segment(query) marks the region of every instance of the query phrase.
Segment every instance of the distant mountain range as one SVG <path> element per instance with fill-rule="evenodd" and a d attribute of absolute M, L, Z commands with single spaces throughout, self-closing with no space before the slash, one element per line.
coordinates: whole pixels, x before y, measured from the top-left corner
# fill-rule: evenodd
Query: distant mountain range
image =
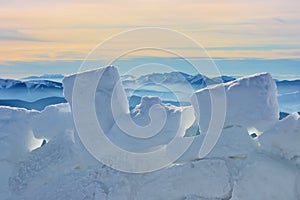
<path fill-rule="evenodd" d="M 64 77 L 64 75 L 60 74 L 43 74 L 45 75 L 37 76 L 30 76 L 20 79 L 23 80 L 45 80 L 56 81 L 61 82 Z"/>
<path fill-rule="evenodd" d="M 0 99 L 6 100 L 9 99 L 15 99 L 29 102 L 33 102 L 38 100 L 41 99 L 55 96 L 56 97 L 63 97 L 63 88 L 62 83 L 46 80 L 32 80 L 24 81 L 8 79 L 0 79 Z"/>
<path fill-rule="evenodd" d="M 140 103 L 141 101 L 141 99 L 142 97 L 135 95 L 133 95 L 128 98 L 129 104 L 129 106 L 130 110 L 134 109 L 136 105 Z M 177 106 L 186 106 L 191 104 L 188 102 L 180 102 L 180 103 L 176 101 L 174 101 L 162 100 L 162 103 L 167 104 L 171 104 Z"/>
<path fill-rule="evenodd" d="M 34 89 L 51 88 L 55 88 L 62 89 L 62 83 L 57 82 L 53 81 L 45 80 L 32 80 L 24 81 L 9 79 L 0 79 L 0 89 L 12 89 L 19 88 Z"/>
<path fill-rule="evenodd" d="M 63 75 L 59 74 L 54 75 L 32 76 L 20 80 L 6 79 L 0 79 L 0 105 L 20 105 L 21 107 L 41 109 L 44 105 L 56 103 L 65 102 L 63 95 L 63 86 L 61 82 Z M 129 94 L 131 94 L 130 105 L 133 106 L 139 103 L 141 95 L 149 95 L 160 96 L 165 103 L 170 103 L 176 105 L 178 104 L 171 98 L 164 98 L 170 96 L 170 91 L 163 91 L 155 90 L 155 87 L 141 87 L 144 85 L 154 85 L 158 84 L 165 85 L 179 85 L 190 84 L 194 90 L 197 90 L 205 87 L 208 85 L 217 84 L 223 82 L 227 82 L 235 80 L 235 77 L 223 76 L 215 78 L 210 78 L 200 74 L 196 75 L 192 75 L 180 72 L 171 72 L 169 73 L 154 73 L 137 77 L 130 75 L 126 75 L 121 77 L 125 90 Z M 300 109 L 299 100 L 300 80 L 294 80 L 290 81 L 284 80 L 283 81 L 275 80 L 278 88 L 278 96 L 279 104 L 283 105 L 283 111 L 288 112 L 295 109 L 295 106 Z M 180 91 L 184 92 L 182 88 L 176 87 Z M 53 81 L 54 78 L 60 81 Z M 40 107 L 35 105 L 43 105 Z M 40 100 L 42 102 L 36 102 Z"/>
<path fill-rule="evenodd" d="M 278 86 L 279 85 L 300 85 L 300 80 L 275 80 Z"/>
<path fill-rule="evenodd" d="M 25 108 L 29 110 L 33 109 L 35 110 L 39 110 L 39 111 L 43 110 L 46 106 L 54 104 L 64 103 L 68 102 L 64 99 L 66 98 L 58 97 L 50 97 L 41 99 L 38 100 L 33 102 L 29 102 L 16 99 L 7 99 L 1 100 L 0 98 L 0 105 L 3 106 L 18 107 Z"/>
<path fill-rule="evenodd" d="M 188 83 L 192 85 L 196 85 L 204 87 L 208 85 L 215 84 L 223 82 L 227 82 L 235 80 L 235 78 L 230 76 L 224 76 L 212 78 L 208 78 L 207 76 L 199 74 L 195 75 L 192 75 L 181 72 L 171 72 L 169 73 L 155 73 L 144 75 L 139 77 L 135 77 L 131 75 L 125 75 L 121 77 L 123 84 L 136 84 L 140 85 L 145 84 L 153 84 L 157 83 L 164 84 L 173 84 Z M 61 80 L 64 76 L 61 74 L 46 74 L 39 76 L 30 76 L 19 80 L 9 79 L 0 79 L 0 89 L 4 89 L 23 88 L 30 89 L 53 88 L 62 89 L 63 87 L 61 81 L 54 81 L 51 79 L 57 79 Z M 275 80 L 278 85 L 289 85 L 293 84 L 300 85 L 300 80 L 294 80 L 290 81 L 286 80 Z"/>
<path fill-rule="evenodd" d="M 137 78 L 131 75 L 126 75 L 121 77 L 124 85 L 132 85 L 155 84 L 175 84 L 188 83 L 199 88 L 203 88 L 208 85 L 215 84 L 223 82 L 227 82 L 235 80 L 235 78 L 228 76 L 224 76 L 213 78 L 209 78 L 205 76 L 200 74 L 196 75 L 192 75 L 180 72 L 171 72 L 169 73 L 154 73 L 137 77 Z M 32 91 L 52 89 L 62 90 L 63 88 L 62 83 L 57 81 L 45 80 L 48 78 L 63 78 L 63 75 L 59 74 L 54 75 L 32 76 L 20 80 L 8 79 L 0 79 L 0 88 L 1 92 L 8 89 L 25 89 L 28 91 Z M 283 86 L 287 85 L 289 86 L 293 85 L 300 86 L 300 80 L 294 80 L 290 81 L 284 80 L 282 81 L 276 80 L 276 84 L 279 86 Z"/>
<path fill-rule="evenodd" d="M 154 73 L 146 75 L 141 76 L 137 78 L 133 76 L 129 76 L 129 75 L 122 77 L 124 85 L 128 85 L 133 84 L 137 85 L 152 84 L 164 84 L 168 85 L 169 84 L 183 84 L 188 83 L 192 85 L 194 89 L 198 89 L 206 87 L 206 86 L 223 82 L 227 82 L 231 81 L 236 79 L 235 78 L 227 76 L 223 76 L 214 78 L 209 78 L 205 76 L 200 74 L 194 75 L 187 74 L 182 72 L 172 72 L 168 73 Z"/>

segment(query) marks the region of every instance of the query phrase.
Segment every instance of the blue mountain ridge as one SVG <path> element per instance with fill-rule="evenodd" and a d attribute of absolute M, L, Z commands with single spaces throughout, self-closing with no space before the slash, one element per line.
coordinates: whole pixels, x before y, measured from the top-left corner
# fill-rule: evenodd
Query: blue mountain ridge
<path fill-rule="evenodd" d="M 61 77 L 61 75 L 44 75 L 46 76 L 32 77 L 32 80 L 28 80 L 0 79 L 0 105 L 13 106 L 39 110 L 44 108 L 45 106 L 57 103 L 66 102 L 63 96 L 63 87 L 62 83 L 50 80 L 39 80 L 39 78 Z M 121 77 L 126 91 L 128 92 L 133 90 L 125 86 L 129 84 L 153 84 L 157 83 L 164 84 L 179 84 L 185 82 L 190 83 L 195 90 L 203 88 L 211 84 L 215 84 L 223 82 L 227 82 L 235 80 L 235 78 L 230 76 L 224 76 L 213 78 L 209 78 L 206 76 L 200 74 L 192 75 L 181 72 L 172 72 L 168 73 L 154 73 L 142 76 L 137 78 L 131 75 L 126 75 Z M 292 87 L 300 89 L 300 80 L 275 80 L 279 90 Z M 134 93 L 129 99 L 131 109 L 140 102 L 141 96 Z M 17 98 L 28 95 L 31 96 L 37 94 L 38 97 L 32 100 Z M 179 105 L 179 103 L 171 100 L 163 100 L 164 103 L 169 103 L 175 105 Z M 153 95 L 161 93 L 160 91 L 153 91 Z M 181 105 L 185 105 L 189 103 L 181 101 Z M 282 113 L 280 117 L 284 117 L 287 113 Z M 47 96 L 40 96 L 40 94 L 50 94 Z M 142 94 L 143 90 L 139 93 Z M 149 94 L 151 91 L 147 91 Z M 9 94 L 7 98 L 6 94 Z"/>

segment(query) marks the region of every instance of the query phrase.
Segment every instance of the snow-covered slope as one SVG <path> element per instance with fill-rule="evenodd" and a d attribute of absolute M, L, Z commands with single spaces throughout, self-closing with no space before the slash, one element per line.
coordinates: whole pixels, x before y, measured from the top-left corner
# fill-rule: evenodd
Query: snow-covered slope
<path fill-rule="evenodd" d="M 141 126 L 151 123 L 151 118 L 161 121 L 164 115 L 161 111 L 165 110 L 166 127 L 158 131 L 167 136 L 161 136 L 158 141 L 153 141 L 151 149 L 155 149 L 153 145 L 164 146 L 178 126 L 178 117 L 181 113 L 184 120 L 183 124 L 193 126 L 188 129 L 197 131 L 197 122 L 192 125 L 193 113 L 193 107 L 179 107 L 162 103 L 158 97 L 143 97 L 141 103 L 129 112 L 127 101 L 123 88 L 118 84 L 119 76 L 118 72 L 114 66 L 84 73 L 78 75 L 80 82 L 78 89 L 80 96 L 74 95 L 74 81 L 77 76 L 70 76 L 64 80 L 65 90 L 65 95 L 70 103 L 49 106 L 44 111 L 34 111 L 5 107 L 0 107 L 0 148 L 1 152 L 0 161 L 0 197 L 4 200 L 66 199 L 79 200 L 123 200 L 158 199 L 171 200 L 236 199 L 240 200 L 253 199 L 300 199 L 300 170 L 298 161 L 299 116 L 295 114 L 289 116 L 282 120 L 278 120 L 278 107 L 276 103 L 276 88 L 269 74 L 261 74 L 239 79 L 224 85 L 227 98 L 229 115 L 226 116 L 226 123 L 230 122 L 224 127 L 215 147 L 209 155 L 202 160 L 197 159 L 199 149 L 203 142 L 204 132 L 196 137 L 190 149 L 178 160 L 166 167 L 154 172 L 137 174 L 121 172 L 103 164 L 95 159 L 85 148 L 73 123 L 74 109 L 78 109 L 87 122 L 93 120 L 84 116 L 88 98 L 91 92 L 95 92 L 94 102 L 99 108 L 95 111 L 99 122 L 105 124 L 104 129 L 108 131 L 107 135 L 122 147 L 141 152 L 142 145 L 130 144 L 126 137 L 120 138 L 115 135 L 121 133 L 120 126 L 116 127 L 119 118 L 132 117 L 133 122 Z M 249 136 L 246 128 L 251 125 L 263 131 L 259 137 L 254 139 Z M 114 119 L 110 100 L 115 96 L 111 89 L 116 85 L 118 95 L 115 99 L 118 110 Z M 95 89 L 91 87 L 101 72 L 104 76 Z M 158 160 L 150 160 L 137 164 L 148 165 Z M 194 96 L 201 97 L 205 91 L 198 91 Z M 203 107 L 209 107 L 206 101 L 199 101 Z M 267 122 L 262 127 L 258 119 Z M 138 132 L 137 136 L 141 136 L 148 132 Z M 197 117 L 201 128 L 202 118 Z M 177 140 L 185 140 L 182 134 Z M 160 122 L 156 121 L 153 131 Z M 149 148 L 148 144 L 144 142 L 145 148 Z M 101 148 L 105 153 L 109 149 Z M 81 101 L 74 100 L 73 96 Z M 80 102 L 84 105 L 75 105 Z M 91 128 L 86 126 L 86 131 Z M 215 86 L 212 90 L 221 86 Z"/>

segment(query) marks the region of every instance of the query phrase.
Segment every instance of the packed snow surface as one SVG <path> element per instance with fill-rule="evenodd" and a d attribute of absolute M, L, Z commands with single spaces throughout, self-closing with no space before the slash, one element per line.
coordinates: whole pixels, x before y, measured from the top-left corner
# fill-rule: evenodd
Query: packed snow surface
<path fill-rule="evenodd" d="M 108 67 L 67 77 L 63 81 L 65 89 L 64 94 L 69 103 L 48 106 L 44 111 L 37 111 L 7 107 L 0 107 L 0 186 L 0 197 L 4 200 L 72 199 L 77 200 L 98 200 L 107 199 L 111 200 L 170 199 L 175 200 L 234 199 L 238 200 L 255 199 L 300 199 L 299 140 L 299 115 L 295 113 L 282 120 L 278 119 L 278 107 L 276 95 L 276 87 L 270 75 L 265 73 L 242 78 L 228 83 L 214 86 L 194 93 L 192 99 L 193 106 L 181 107 L 165 104 L 157 97 L 143 97 L 140 103 L 130 112 L 123 87 L 119 82 L 120 78 L 117 69 L 113 67 Z M 175 162 L 167 167 L 154 172 L 137 174 L 121 172 L 102 164 L 93 157 L 86 149 L 79 138 L 73 120 L 73 109 L 79 105 L 74 106 L 73 91 L 76 76 L 81 81 L 77 89 L 83 94 L 75 98 L 82 98 L 82 104 L 88 104 L 84 100 L 91 90 L 90 85 L 95 83 L 100 74 L 104 75 L 95 88 L 96 117 L 106 131 L 107 136 L 116 144 L 123 148 L 133 151 L 151 150 L 161 146 L 168 146 L 169 139 L 175 136 L 179 140 L 194 137 L 194 141 L 188 150 Z M 198 159 L 198 151 L 203 142 L 209 114 L 210 103 L 207 99 L 209 91 L 221 86 L 225 88 L 227 99 L 227 114 L 223 129 L 214 149 L 203 159 Z M 139 126 L 149 125 L 156 129 L 160 122 L 152 123 L 158 116 L 165 117 L 165 122 L 161 129 L 157 129 L 158 135 L 141 144 L 136 140 L 127 136 L 122 123 L 129 119 Z M 251 138 L 248 133 L 248 128 L 256 128 L 260 133 L 259 137 Z M 136 136 L 144 136 L 151 132 L 138 132 Z M 173 134 L 179 128 L 182 134 L 178 135 Z M 116 110 L 110 106 L 112 98 L 115 106 Z M 200 136 L 198 130 L 200 125 Z M 148 164 L 154 161 L 149 160 Z"/>

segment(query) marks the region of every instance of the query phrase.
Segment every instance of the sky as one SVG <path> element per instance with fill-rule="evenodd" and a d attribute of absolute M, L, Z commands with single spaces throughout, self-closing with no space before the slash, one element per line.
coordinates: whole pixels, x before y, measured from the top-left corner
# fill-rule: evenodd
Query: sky
<path fill-rule="evenodd" d="M 187 0 L 183 1 L 175 0 L 169 1 L 165 0 L 141 1 L 135 0 L 131 1 L 123 0 L 87 0 L 83 1 L 75 0 L 46 0 L 42 1 L 32 0 L 0 0 L 0 77 L 17 78 L 33 75 L 57 73 L 66 74 L 76 72 L 85 58 L 93 48 L 113 35 L 136 28 L 149 27 L 161 27 L 181 32 L 199 43 L 215 61 L 222 73 L 238 76 L 261 71 L 268 71 L 278 78 L 285 79 L 300 78 L 300 16 L 299 12 L 300 0 L 229 0 L 225 1 L 217 0 Z M 184 48 L 188 50 L 190 57 L 198 57 L 197 52 L 185 44 L 175 44 L 164 40 L 164 46 L 175 49 Z M 134 65 L 135 57 L 125 59 L 120 65 Z M 102 56 L 108 56 L 119 47 L 114 46 Z M 128 46 L 135 38 L 131 38 L 120 45 Z M 145 62 L 149 60 L 145 54 L 138 56 L 143 57 Z M 161 56 L 159 54 L 150 56 Z"/>

